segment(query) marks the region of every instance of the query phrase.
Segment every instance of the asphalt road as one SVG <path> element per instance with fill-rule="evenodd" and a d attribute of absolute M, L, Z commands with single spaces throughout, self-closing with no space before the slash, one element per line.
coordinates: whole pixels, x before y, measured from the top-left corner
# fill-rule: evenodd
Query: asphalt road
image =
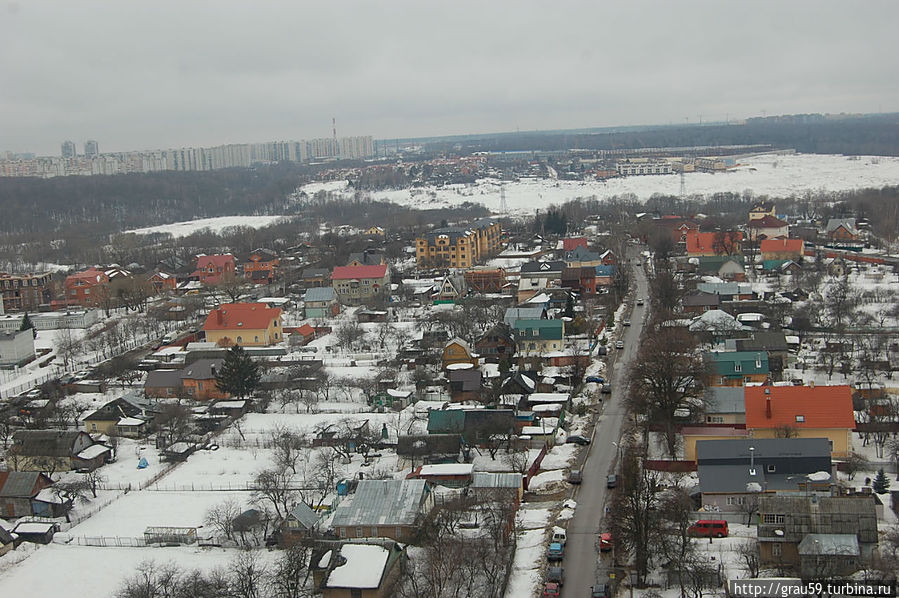
<path fill-rule="evenodd" d="M 607 570 L 598 563 L 598 535 L 603 529 L 603 518 L 608 491 L 606 487 L 607 475 L 614 470 L 617 454 L 617 446 L 626 414 L 624 406 L 626 373 L 629 365 L 637 353 L 640 337 L 643 329 L 646 306 L 635 306 L 635 298 L 648 298 L 648 283 L 636 248 L 632 248 L 628 255 L 635 284 L 636 293 L 630 299 L 633 310 L 630 316 L 633 325 L 626 328 L 623 336 L 624 348 L 620 350 L 610 350 L 611 358 L 609 371 L 612 387 L 611 399 L 606 398 L 594 429 L 591 443 L 582 466 L 583 482 L 573 490 L 573 498 L 578 502 L 575 514 L 568 526 L 564 562 L 565 577 L 562 593 L 563 598 L 582 598 L 590 595 L 589 587 L 598 581 L 608 582 Z"/>

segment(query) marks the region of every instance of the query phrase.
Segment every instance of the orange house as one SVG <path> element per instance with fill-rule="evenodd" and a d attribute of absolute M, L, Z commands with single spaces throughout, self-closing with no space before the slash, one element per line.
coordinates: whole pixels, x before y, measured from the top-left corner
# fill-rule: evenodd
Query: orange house
<path fill-rule="evenodd" d="M 804 241 L 801 239 L 766 239 L 761 241 L 760 248 L 763 260 L 790 260 L 799 261 L 802 257 L 804 253 Z"/>
<path fill-rule="evenodd" d="M 244 264 L 243 269 L 245 278 L 256 284 L 270 284 L 274 281 L 279 265 L 279 258 L 273 251 L 266 249 L 258 249 L 249 256 L 249 261 Z"/>
<path fill-rule="evenodd" d="M 686 248 L 688 255 L 693 256 L 742 255 L 742 244 L 743 236 L 741 232 L 729 231 L 719 231 L 717 232 L 687 232 L 685 237 L 686 243 Z"/>
<path fill-rule="evenodd" d="M 149 275 L 147 279 L 153 286 L 156 293 L 159 294 L 168 291 L 175 291 L 177 284 L 177 280 L 175 276 L 165 272 L 157 271 Z"/>
<path fill-rule="evenodd" d="M 196 400 L 210 400 L 231 398 L 229 393 L 221 391 L 218 387 L 216 381 L 216 372 L 222 367 L 223 359 L 200 359 L 184 367 L 181 377 L 182 386 L 188 396 Z"/>
<path fill-rule="evenodd" d="M 109 276 L 102 270 L 92 267 L 86 270 L 67 276 L 64 282 L 65 296 L 65 301 L 66 305 L 75 304 L 82 306 L 95 306 L 98 304 L 97 293 L 97 289 L 109 282 Z"/>
<path fill-rule="evenodd" d="M 847 385 L 831 386 L 765 386 L 745 387 L 746 428 L 753 438 L 776 438 L 788 428 L 796 438 L 826 438 L 830 441 L 832 457 L 844 457 L 849 455 L 851 434 L 855 427 L 851 388 Z"/>

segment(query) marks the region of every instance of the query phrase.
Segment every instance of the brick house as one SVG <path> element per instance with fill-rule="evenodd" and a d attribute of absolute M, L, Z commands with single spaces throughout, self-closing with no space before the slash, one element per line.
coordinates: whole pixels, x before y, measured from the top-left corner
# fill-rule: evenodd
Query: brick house
<path fill-rule="evenodd" d="M 18 311 L 36 311 L 43 305 L 49 304 L 52 298 L 51 287 L 51 273 L 16 274 L 0 273 L 0 292 L 2 292 L 2 312 L 8 313 Z"/>
<path fill-rule="evenodd" d="M 761 241 L 760 246 L 763 261 L 772 260 L 790 260 L 797 261 L 801 260 L 804 254 L 804 241 L 800 239 L 777 238 L 779 239 L 766 239 Z"/>
<path fill-rule="evenodd" d="M 224 278 L 233 278 L 235 274 L 235 258 L 231 253 L 224 254 L 208 255 L 203 254 L 196 256 L 196 269 L 190 276 L 191 279 L 195 279 L 204 284 L 213 285 L 218 283 Z"/>
<path fill-rule="evenodd" d="M 207 341 L 229 346 L 235 344 L 242 346 L 268 346 L 279 343 L 283 340 L 281 320 L 282 309 L 278 308 L 269 308 L 265 303 L 232 303 L 222 305 L 210 312 L 203 326 Z"/>
<path fill-rule="evenodd" d="M 278 255 L 273 251 L 262 248 L 254 251 L 249 257 L 248 261 L 243 265 L 244 277 L 255 284 L 270 284 L 275 280 L 280 262 Z"/>
<path fill-rule="evenodd" d="M 106 272 L 92 267 L 83 271 L 67 276 L 64 282 L 65 302 L 66 305 L 95 306 L 99 303 L 97 290 L 102 286 L 108 284 L 110 279 Z"/>
<path fill-rule="evenodd" d="M 349 266 L 335 267 L 331 274 L 331 282 L 340 302 L 344 304 L 356 304 L 364 302 L 369 299 L 389 293 L 390 287 L 390 278 L 388 265 L 381 265 L 367 266 Z"/>
<path fill-rule="evenodd" d="M 691 256 L 705 256 L 742 254 L 742 247 L 743 233 L 732 231 L 708 232 L 691 232 L 686 233 L 686 246 L 687 254 Z"/>

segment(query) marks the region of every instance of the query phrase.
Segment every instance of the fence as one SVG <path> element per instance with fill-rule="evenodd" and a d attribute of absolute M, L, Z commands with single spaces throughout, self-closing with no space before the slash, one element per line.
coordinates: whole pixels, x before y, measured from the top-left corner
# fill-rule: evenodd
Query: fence
<path fill-rule="evenodd" d="M 96 537 L 79 536 L 70 538 L 71 542 L 80 546 L 107 547 L 114 547 L 118 548 L 125 547 L 146 547 L 147 543 L 144 538 L 132 537 L 106 536 Z"/>

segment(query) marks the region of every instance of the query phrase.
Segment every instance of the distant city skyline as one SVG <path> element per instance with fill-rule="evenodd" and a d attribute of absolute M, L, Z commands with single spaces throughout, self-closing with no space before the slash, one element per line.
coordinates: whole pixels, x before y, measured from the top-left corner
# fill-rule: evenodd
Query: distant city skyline
<path fill-rule="evenodd" d="M 694 0 L 680 2 L 594 3 L 563 0 L 552 4 L 503 0 L 487 3 L 464 0 L 449 4 L 394 0 L 383 3 L 355 1 L 311 4 L 291 1 L 190 3 L 163 0 L 147 5 L 100 0 L 28 2 L 0 0 L 0 132 L 0 150 L 58 156 L 62 140 L 98 140 L 104 152 L 216 146 L 265 140 L 331 138 L 331 118 L 337 116 L 338 136 L 370 136 L 381 139 L 694 122 L 777 114 L 899 111 L 899 82 L 888 74 L 899 72 L 899 40 L 892 30 L 899 19 L 899 3 L 881 0 L 860 3 L 764 0 L 739 4 Z"/>

